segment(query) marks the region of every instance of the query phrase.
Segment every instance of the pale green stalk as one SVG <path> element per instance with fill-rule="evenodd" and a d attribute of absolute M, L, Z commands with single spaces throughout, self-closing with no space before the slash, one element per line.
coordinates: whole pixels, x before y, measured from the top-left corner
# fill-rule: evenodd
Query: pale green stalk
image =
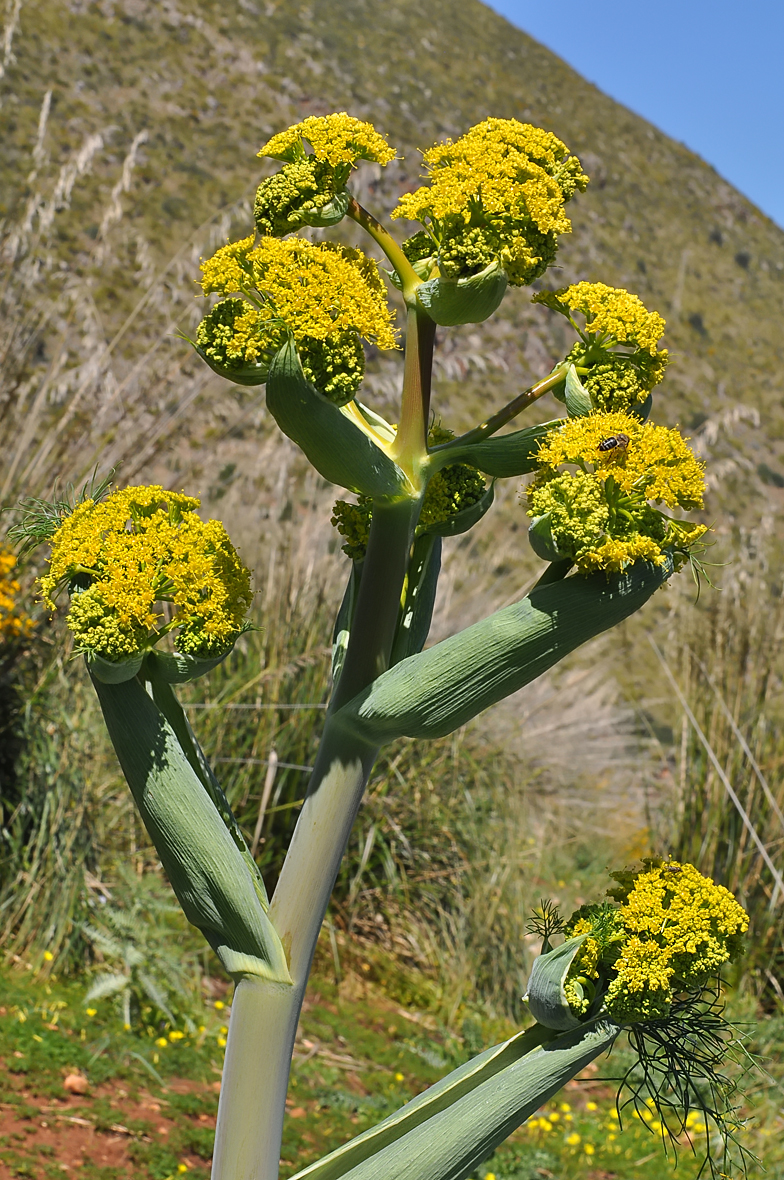
<path fill-rule="evenodd" d="M 293 986 L 285 987 L 246 977 L 236 987 L 227 1042 L 212 1171 L 212 1180 L 276 1180 L 286 1096 L 296 1028 L 318 936 L 353 823 L 378 749 L 355 737 L 333 714 L 386 670 L 395 634 L 403 586 L 421 498 L 415 495 L 395 502 L 376 501 L 351 635 L 342 672 L 335 692 L 306 797 L 268 913 L 285 951 Z M 407 423 L 395 458 L 411 479 L 426 458 L 425 437 L 433 331 L 414 310 L 409 316 L 401 423 Z"/>

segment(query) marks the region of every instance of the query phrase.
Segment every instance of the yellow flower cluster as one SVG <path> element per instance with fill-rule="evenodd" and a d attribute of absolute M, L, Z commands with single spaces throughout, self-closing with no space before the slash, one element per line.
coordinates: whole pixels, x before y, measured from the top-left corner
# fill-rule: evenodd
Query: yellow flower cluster
<path fill-rule="evenodd" d="M 564 144 L 551 133 L 513 119 L 488 118 L 454 142 L 439 144 L 423 153 L 430 183 L 402 196 L 392 216 L 417 221 L 425 225 L 432 238 L 442 275 L 454 278 L 475 274 L 495 261 L 503 267 L 511 284 L 531 283 L 554 260 L 558 236 L 572 229 L 563 207 L 576 190 L 584 191 L 588 181 L 576 157 L 570 156 Z"/>
<path fill-rule="evenodd" d="M 613 1018 L 624 1024 L 666 1017 L 676 993 L 703 987 L 726 962 L 737 957 L 742 948 L 742 936 L 748 927 L 748 916 L 729 891 L 701 874 L 693 865 L 672 861 L 648 860 L 638 872 L 624 871 L 610 874 L 618 884 L 611 892 L 619 906 L 608 903 L 581 907 L 566 926 L 566 935 L 589 935 L 573 961 L 564 985 L 568 1003 L 577 1016 L 587 1012 L 584 988 L 575 985 L 588 979 L 604 991 L 604 1007 Z"/>
<path fill-rule="evenodd" d="M 663 864 L 649 862 L 645 870 L 633 876 L 630 889 L 628 877 L 620 873 L 621 888 L 615 893 L 622 902 L 620 910 L 621 920 L 629 936 L 615 965 L 616 976 L 608 988 L 607 1009 L 617 1019 L 627 1021 L 647 1018 L 648 1010 L 665 1015 L 675 991 L 702 987 L 727 961 L 739 955 L 742 945 L 741 937 L 748 927 L 748 916 L 730 892 L 703 875 L 691 864 L 669 861 Z"/>
<path fill-rule="evenodd" d="M 259 151 L 258 155 L 293 163 L 305 155 L 303 140 L 309 143 L 317 160 L 324 161 L 335 167 L 341 164 L 354 165 L 357 160 L 367 160 L 385 165 L 395 158 L 395 152 L 380 133 L 368 122 L 364 122 L 343 112 L 320 116 L 311 116 L 272 137 Z"/>
<path fill-rule="evenodd" d="M 257 190 L 254 214 L 258 229 L 262 234 L 280 237 L 295 231 L 304 225 L 327 226 L 340 222 L 348 207 L 349 199 L 345 186 L 351 170 L 360 159 L 386 164 L 396 157 L 394 151 L 370 123 L 359 121 L 344 112 L 323 117 L 312 116 L 280 133 L 268 141 L 258 154 L 284 161 L 284 166 L 279 172 L 263 181 Z M 311 144 L 312 154 L 305 154 L 304 140 Z"/>
<path fill-rule="evenodd" d="M 203 293 L 244 294 L 245 300 L 231 299 L 218 304 L 200 324 L 196 343 L 210 363 L 229 378 L 248 363 L 265 367 L 291 331 L 307 376 L 323 394 L 341 405 L 353 397 L 365 371 L 361 337 L 383 349 L 397 347 L 392 315 L 376 265 L 360 251 L 327 243 L 315 244 L 297 239 L 283 241 L 263 237 L 255 246 L 253 236 L 225 246 L 201 264 Z"/>
<path fill-rule="evenodd" d="M 602 283 L 581 282 L 555 292 L 542 292 L 534 296 L 533 302 L 542 303 L 569 316 L 570 311 L 580 312 L 585 318 L 585 334 L 604 347 L 620 344 L 629 345 L 655 356 L 666 323 L 658 313 L 648 311 L 639 297 L 623 289 L 616 289 Z"/>
<path fill-rule="evenodd" d="M 566 419 L 560 429 L 549 434 L 538 452 L 539 472 L 527 492 L 529 516 L 533 519 L 532 529 L 540 537 L 543 527 L 552 546 L 552 559 L 570 558 L 581 572 L 621 570 L 640 559 L 663 565 L 668 553 L 684 555 L 707 530 L 705 525 L 671 520 L 651 504 L 665 503 L 670 508 L 694 509 L 703 506 L 704 469 L 678 431 L 642 422 L 632 415 L 615 412 Z M 577 472 L 558 471 L 564 465 L 576 466 Z"/>
<path fill-rule="evenodd" d="M 65 519 L 53 537 L 49 572 L 40 579 L 41 597 L 54 610 L 56 596 L 66 586 L 72 599 L 67 621 L 81 651 L 94 652 L 111 662 L 127 659 L 154 645 L 163 635 L 176 629 L 175 647 L 181 652 L 203 656 L 220 655 L 229 649 L 239 635 L 251 600 L 250 579 L 220 521 L 202 522 L 195 513 L 199 500 L 155 486 L 126 488 L 97 503 L 88 498 Z M 168 623 L 161 604 L 170 604 Z"/>
<path fill-rule="evenodd" d="M 22 638 L 32 630 L 32 621 L 20 607 L 19 602 L 22 587 L 13 574 L 17 561 L 15 555 L 8 549 L 0 548 L 0 643 Z"/>

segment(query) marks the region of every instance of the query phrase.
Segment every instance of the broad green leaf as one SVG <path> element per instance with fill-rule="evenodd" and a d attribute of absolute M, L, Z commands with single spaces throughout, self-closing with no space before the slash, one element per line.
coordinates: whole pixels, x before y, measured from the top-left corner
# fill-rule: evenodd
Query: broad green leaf
<path fill-rule="evenodd" d="M 483 517 L 493 504 L 494 496 L 494 486 L 492 482 L 478 501 L 456 513 L 444 521 L 437 522 L 421 528 L 421 534 L 434 534 L 447 537 L 459 535 L 469 530 Z"/>
<path fill-rule="evenodd" d="M 525 999 L 535 1020 L 545 1027 L 558 1030 L 568 1030 L 578 1027 L 580 1022 L 569 1006 L 564 991 L 564 981 L 574 958 L 588 936 L 584 934 L 567 940 L 557 948 L 538 956 L 534 962 Z"/>
<path fill-rule="evenodd" d="M 149 681 L 151 694 L 155 703 L 172 729 L 182 751 L 203 785 L 249 870 L 258 897 L 266 912 L 269 903 L 265 885 L 259 869 L 250 853 L 240 828 L 226 797 L 198 743 L 189 721 L 172 688 L 168 677 L 161 674 L 162 654 L 154 652 L 149 654 L 143 669 L 143 678 Z"/>
<path fill-rule="evenodd" d="M 619 1026 L 607 1020 L 597 1020 L 564 1034 L 523 1055 L 473 1085 L 439 1110 L 425 1111 L 420 1119 L 415 1104 L 427 1104 L 429 1090 L 393 1117 L 325 1159 L 298 1173 L 292 1180 L 454 1180 L 464 1180 L 512 1132 L 589 1063 L 609 1049 L 618 1034 Z M 400 1133 L 393 1120 L 401 1120 L 413 1106 L 411 1124 Z M 354 1154 L 376 1145 L 368 1138 L 375 1133 L 378 1148 L 355 1162 Z M 381 1147 L 384 1135 L 395 1135 L 394 1139 Z"/>
<path fill-rule="evenodd" d="M 154 658 L 156 667 L 160 675 L 170 684 L 177 684 L 191 681 L 207 673 L 222 663 L 231 652 L 231 648 L 218 656 L 206 658 L 178 652 L 168 652 L 157 650 L 151 654 Z"/>
<path fill-rule="evenodd" d="M 565 401 L 570 418 L 586 416 L 594 411 L 590 395 L 578 377 L 575 366 L 571 364 L 568 369 L 565 382 Z"/>
<path fill-rule="evenodd" d="M 265 361 L 258 363 L 247 363 L 240 365 L 221 365 L 212 358 L 196 343 L 190 341 L 201 359 L 218 375 L 234 383 L 247 387 L 259 386 L 265 384 L 268 378 L 269 370 L 269 364 Z"/>
<path fill-rule="evenodd" d="M 340 222 L 345 215 L 351 200 L 351 195 L 345 187 L 333 197 L 329 202 L 317 209 L 309 211 L 303 211 L 301 215 L 301 224 L 313 227 L 330 227 Z"/>
<path fill-rule="evenodd" d="M 455 1070 L 420 1094 L 395 1113 L 328 1155 L 299 1172 L 293 1180 L 335 1180 L 381 1151 L 473 1091 L 508 1066 L 536 1049 L 543 1043 L 554 1038 L 552 1031 L 536 1026 L 517 1034 L 502 1044 L 489 1048 Z"/>
<path fill-rule="evenodd" d="M 198 774 L 188 760 L 173 729 L 137 679 L 113 686 L 93 680 L 113 745 L 143 821 L 187 919 L 200 929 L 228 971 L 234 978 L 248 974 L 285 984 L 290 981 L 284 950 L 262 904 L 250 870 Z"/>
<path fill-rule="evenodd" d="M 641 607 L 674 570 L 669 560 L 662 567 L 639 561 L 621 574 L 574 575 L 557 582 L 535 587 L 525 598 L 389 669 L 336 713 L 335 720 L 347 725 L 356 736 L 372 745 L 381 745 L 402 736 L 432 738 L 446 735 L 498 701 L 526 685 L 585 642 L 611 628 Z"/>
<path fill-rule="evenodd" d="M 414 543 L 410 560 L 398 626 L 390 659 L 390 666 L 420 651 L 426 642 L 431 623 L 441 565 L 441 536 L 423 532 Z"/>
<path fill-rule="evenodd" d="M 266 392 L 267 405 L 281 430 L 301 448 L 313 466 L 328 482 L 374 497 L 393 497 L 407 494 L 408 481 L 396 463 L 344 412 L 321 395 L 304 377 L 293 341 L 289 340 L 275 357 L 271 365 Z"/>
<path fill-rule="evenodd" d="M 532 472 L 536 469 L 538 451 L 541 443 L 549 432 L 562 424 L 563 419 L 559 419 L 507 434 L 494 436 L 477 442 L 460 444 L 459 440 L 431 453 L 430 464 L 435 470 L 452 463 L 467 463 L 490 477 L 509 478 Z"/>
<path fill-rule="evenodd" d="M 431 318 L 439 325 L 450 326 L 482 322 L 494 313 L 501 304 L 507 288 L 507 277 L 499 264 L 493 263 L 480 273 L 470 277 L 456 280 L 440 277 L 428 280 L 417 288 L 417 300 Z"/>

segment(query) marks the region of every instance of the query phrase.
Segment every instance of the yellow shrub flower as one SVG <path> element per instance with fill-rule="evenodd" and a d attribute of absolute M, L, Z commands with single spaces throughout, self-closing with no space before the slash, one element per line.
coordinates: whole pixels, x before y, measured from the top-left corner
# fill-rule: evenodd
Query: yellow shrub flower
<path fill-rule="evenodd" d="M 576 157 L 570 156 L 564 144 L 551 133 L 513 119 L 488 118 L 454 142 L 437 144 L 422 155 L 428 171 L 428 184 L 402 196 L 392 216 L 418 221 L 427 227 L 442 275 L 457 278 L 478 273 L 494 262 L 503 267 L 514 286 L 533 282 L 555 258 L 558 236 L 572 229 L 563 207 L 576 190 L 584 191 L 588 181 Z M 421 235 L 415 235 L 415 249 L 422 258 Z"/>
<path fill-rule="evenodd" d="M 220 521 L 203 522 L 195 513 L 199 500 L 154 486 L 128 488 L 113 493 L 99 503 L 87 499 L 66 517 L 53 537 L 49 572 L 39 580 L 43 600 L 54 610 L 56 595 L 67 586 L 72 601 L 67 620 L 79 650 L 93 652 L 112 662 L 130 658 L 150 647 L 164 634 L 176 630 L 175 646 L 180 652 L 203 656 L 219 655 L 229 649 L 240 633 L 251 598 L 249 571 L 243 566 Z M 167 604 L 171 618 L 167 623 L 163 604 Z"/>
<path fill-rule="evenodd" d="M 258 157 L 267 157 L 293 163 L 305 155 L 304 141 L 310 144 L 315 158 L 335 166 L 342 164 L 353 164 L 360 159 L 379 163 L 385 165 L 395 158 L 395 152 L 380 133 L 371 125 L 342 112 L 321 116 L 311 116 L 272 137 L 258 152 Z"/>
<path fill-rule="evenodd" d="M 640 559 L 662 565 L 668 552 L 683 555 L 705 534 L 706 526 L 689 522 L 673 521 L 652 505 L 662 503 L 671 508 L 691 509 L 703 506 L 704 469 L 678 431 L 642 422 L 632 415 L 615 412 L 566 419 L 558 430 L 550 432 L 538 451 L 539 473 L 528 489 L 528 515 L 533 518 L 532 544 L 538 553 L 537 538 L 552 549 L 552 558 L 570 558 L 585 574 L 596 570 L 619 571 Z M 558 471 L 561 466 L 577 467 L 577 471 Z"/>
<path fill-rule="evenodd" d="M 584 417 L 567 419 L 560 428 L 549 433 L 540 448 L 538 458 L 540 467 L 553 469 L 564 464 L 573 464 L 584 470 L 592 469 L 599 479 L 606 481 L 610 475 L 621 490 L 627 493 L 644 492 L 646 499 L 664 503 L 671 508 L 679 507 L 689 509 L 702 507 L 704 491 L 704 464 L 697 459 L 678 430 L 641 422 L 636 417 L 619 412 L 604 414 L 591 414 Z M 624 435 L 628 442 L 615 446 L 606 446 L 608 440 Z"/>
<path fill-rule="evenodd" d="M 20 605 L 21 585 L 13 574 L 17 561 L 16 557 L 10 549 L 0 548 L 0 643 L 21 638 L 30 632 L 33 626 L 32 621 Z"/>
<path fill-rule="evenodd" d="M 352 398 L 364 374 L 363 339 L 385 350 L 397 347 L 393 319 L 376 264 L 360 251 L 327 243 L 313 244 L 304 240 L 264 238 L 255 245 L 250 237 L 220 248 L 213 257 L 201 263 L 203 292 L 246 296 L 222 301 L 205 318 L 197 331 L 197 346 L 212 365 L 229 377 L 249 364 L 260 366 L 263 381 L 271 358 L 282 345 L 288 331 L 293 335 L 306 377 L 326 396 L 341 405 Z"/>

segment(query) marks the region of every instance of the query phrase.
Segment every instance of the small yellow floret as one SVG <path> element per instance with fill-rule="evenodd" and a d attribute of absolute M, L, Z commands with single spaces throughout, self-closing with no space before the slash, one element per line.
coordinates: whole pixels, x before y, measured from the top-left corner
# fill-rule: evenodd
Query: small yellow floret
<path fill-rule="evenodd" d="M 385 165 L 395 158 L 395 152 L 380 133 L 371 125 L 342 112 L 321 116 L 311 116 L 272 137 L 258 152 L 258 156 L 293 162 L 304 155 L 303 140 L 310 144 L 316 159 L 325 161 L 335 167 L 341 164 L 354 165 L 357 160 L 367 160 Z"/>

